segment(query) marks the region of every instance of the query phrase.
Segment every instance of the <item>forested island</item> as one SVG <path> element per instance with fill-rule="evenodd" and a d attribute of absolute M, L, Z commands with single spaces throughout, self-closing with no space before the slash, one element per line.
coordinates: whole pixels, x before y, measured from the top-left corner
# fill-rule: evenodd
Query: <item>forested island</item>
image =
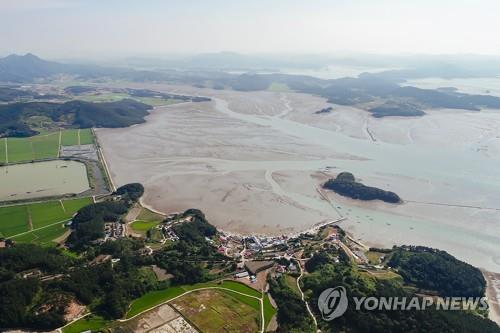
<path fill-rule="evenodd" d="M 400 116 L 407 117 L 418 116 L 422 116 L 426 113 L 416 106 L 411 104 L 403 103 L 385 103 L 367 110 L 376 118 L 380 118 L 388 116 Z"/>
<path fill-rule="evenodd" d="M 331 113 L 331 112 L 333 109 L 333 107 L 326 107 L 322 109 L 314 112 L 316 114 L 322 114 Z"/>
<path fill-rule="evenodd" d="M 367 201 L 372 200 L 380 200 L 389 203 L 397 203 L 402 202 L 400 198 L 395 192 L 387 191 L 374 187 L 370 187 L 356 181 L 354 175 L 348 172 L 342 172 L 334 179 L 330 179 L 322 186 L 325 188 L 331 190 L 340 195 L 355 199 Z"/>

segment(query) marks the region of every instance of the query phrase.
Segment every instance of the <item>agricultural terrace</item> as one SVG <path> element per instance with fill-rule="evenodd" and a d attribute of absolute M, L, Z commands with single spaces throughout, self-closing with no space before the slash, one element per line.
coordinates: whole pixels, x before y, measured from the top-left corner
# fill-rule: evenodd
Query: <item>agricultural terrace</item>
<path fill-rule="evenodd" d="M 91 203 L 92 198 L 81 198 L 79 199 L 73 199 L 9 206 L 0 207 L 0 237 L 9 238 L 15 241 L 22 242 L 34 242 L 44 244 L 52 244 L 54 240 L 61 236 L 65 233 L 64 224 L 67 221 L 81 208 Z"/>
<path fill-rule="evenodd" d="M 59 157 L 59 151 L 61 146 L 78 145 L 93 144 L 94 138 L 91 129 L 71 129 L 59 131 L 43 133 L 32 137 L 22 138 L 4 138 L 0 139 L 0 163 L 12 163 L 54 158 Z"/>

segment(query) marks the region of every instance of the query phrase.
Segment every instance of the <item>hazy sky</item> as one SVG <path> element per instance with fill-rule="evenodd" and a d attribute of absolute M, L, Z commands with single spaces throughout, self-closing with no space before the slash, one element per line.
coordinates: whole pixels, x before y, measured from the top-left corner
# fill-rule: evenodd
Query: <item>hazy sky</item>
<path fill-rule="evenodd" d="M 323 53 L 348 52 L 389 54 L 394 53 L 457 53 L 500 54 L 500 0 L 246 0 L 74 0 L 0 0 L 0 54 L 31 52 L 51 58 L 145 55 L 159 55 L 171 53 L 194 53 L 228 51 L 248 53 Z"/>

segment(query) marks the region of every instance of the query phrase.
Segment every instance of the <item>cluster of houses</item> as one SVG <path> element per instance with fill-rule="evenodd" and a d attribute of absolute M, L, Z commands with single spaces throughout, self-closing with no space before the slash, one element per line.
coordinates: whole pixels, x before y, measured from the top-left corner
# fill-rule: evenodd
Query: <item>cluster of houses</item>
<path fill-rule="evenodd" d="M 163 237 L 162 243 L 163 243 L 168 240 L 169 241 L 177 241 L 180 239 L 179 238 L 174 231 L 172 227 L 172 225 L 160 224 L 157 227 L 160 231 L 162 233 Z"/>
<path fill-rule="evenodd" d="M 281 245 L 285 245 L 287 241 L 287 237 L 283 235 L 275 237 L 265 236 L 267 237 L 251 236 L 244 239 L 244 240 L 248 249 L 256 252 L 268 248 L 275 247 Z"/>
<path fill-rule="evenodd" d="M 109 222 L 104 224 L 104 231 L 105 235 L 104 240 L 105 241 L 109 239 L 113 240 L 121 238 L 125 236 L 125 232 L 124 225 L 119 222 Z"/>

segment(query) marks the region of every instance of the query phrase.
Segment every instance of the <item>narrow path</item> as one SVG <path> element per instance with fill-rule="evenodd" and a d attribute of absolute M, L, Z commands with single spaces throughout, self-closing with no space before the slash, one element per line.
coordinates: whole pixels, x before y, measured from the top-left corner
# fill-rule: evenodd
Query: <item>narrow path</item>
<path fill-rule="evenodd" d="M 369 127 L 368 120 L 369 122 L 368 118 L 365 123 L 365 124 L 364 128 L 366 132 L 370 138 L 372 142 L 377 142 L 376 138 L 374 136 Z"/>
<path fill-rule="evenodd" d="M 427 205 L 442 206 L 455 207 L 462 208 L 466 208 L 484 210 L 489 210 L 500 211 L 500 208 L 492 207 L 486 207 L 469 205 L 457 204 L 446 203 L 432 202 L 419 201 L 411 200 L 404 200 L 405 202 L 412 203 L 423 204 Z"/>
<path fill-rule="evenodd" d="M 318 330 L 318 326 L 317 321 L 309 306 L 309 305 L 305 299 L 305 296 L 300 286 L 300 279 L 302 278 L 303 274 L 302 262 L 297 258 L 296 259 L 296 260 L 300 270 L 300 275 L 297 279 L 296 281 L 299 292 L 300 292 L 302 301 L 305 303 L 307 310 L 314 323 L 316 333 Z"/>
<path fill-rule="evenodd" d="M 66 209 L 65 208 L 62 200 L 59 200 L 61 206 L 64 212 L 67 213 Z"/>
<path fill-rule="evenodd" d="M 59 130 L 59 138 L 58 151 L 57 156 L 59 159 L 61 150 L 62 138 L 62 130 Z"/>
<path fill-rule="evenodd" d="M 81 129 L 78 129 L 77 134 L 78 140 L 78 144 L 80 147 L 81 143 L 81 138 L 80 133 Z"/>
<path fill-rule="evenodd" d="M 102 164 L 105 171 L 105 173 L 110 184 L 109 184 L 111 188 L 111 192 L 112 192 L 116 191 L 116 187 L 111 176 L 111 174 L 107 163 L 101 146 L 98 140 L 98 138 L 94 130 L 94 128 L 91 128 L 91 130 L 95 140 L 95 145 L 97 150 L 98 156 Z"/>
<path fill-rule="evenodd" d="M 9 163 L 8 158 L 8 145 L 7 140 L 9 139 L 5 138 L 4 140 L 5 144 L 5 160 L 7 165 Z"/>

